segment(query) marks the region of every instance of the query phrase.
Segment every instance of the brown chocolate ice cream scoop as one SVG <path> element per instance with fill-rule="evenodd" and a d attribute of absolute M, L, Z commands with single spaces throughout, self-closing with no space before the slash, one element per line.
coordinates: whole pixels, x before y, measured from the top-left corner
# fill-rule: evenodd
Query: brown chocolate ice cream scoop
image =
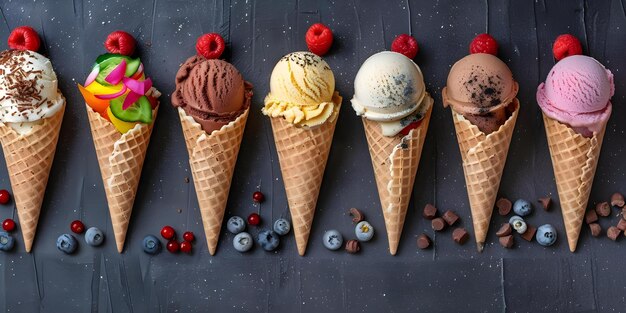
<path fill-rule="evenodd" d="M 202 127 L 209 134 L 234 120 L 249 107 L 252 94 L 251 85 L 245 81 L 239 71 L 230 63 L 216 59 L 207 59 L 201 56 L 193 56 L 184 63 L 179 70 L 176 77 L 176 89 L 172 95 L 172 105 L 176 107 L 182 107 L 187 115 L 192 116 Z"/>

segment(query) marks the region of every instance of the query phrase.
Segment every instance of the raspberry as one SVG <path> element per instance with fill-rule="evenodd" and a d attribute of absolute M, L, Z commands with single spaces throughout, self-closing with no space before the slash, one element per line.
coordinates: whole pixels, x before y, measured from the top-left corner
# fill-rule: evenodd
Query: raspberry
<path fill-rule="evenodd" d="M 114 31 L 108 35 L 104 45 L 107 51 L 111 53 L 124 55 L 128 56 L 132 55 L 134 51 L 136 46 L 136 42 L 132 35 L 123 31 Z"/>
<path fill-rule="evenodd" d="M 554 58 L 558 61 L 566 57 L 573 55 L 582 55 L 582 47 L 580 41 L 574 36 L 570 34 L 563 34 L 558 36 L 553 46 L 553 52 Z"/>
<path fill-rule="evenodd" d="M 8 46 L 12 49 L 37 51 L 40 47 L 41 42 L 39 37 L 36 31 L 32 28 L 28 26 L 21 26 L 14 29 L 11 33 L 8 38 Z"/>
<path fill-rule="evenodd" d="M 396 37 L 392 43 L 391 48 L 392 51 L 403 54 L 404 55 L 411 59 L 415 58 L 419 50 L 417 40 L 413 37 L 407 34 L 401 34 Z"/>
<path fill-rule="evenodd" d="M 325 25 L 320 23 L 316 23 L 311 26 L 306 33 L 305 38 L 306 43 L 310 52 L 322 56 L 328 52 L 332 45 L 333 41 L 333 34 L 331 30 Z"/>
<path fill-rule="evenodd" d="M 221 56 L 225 49 L 225 42 L 221 35 L 217 33 L 209 33 L 201 36 L 197 39 L 196 46 L 197 53 L 203 56 L 208 59 L 216 59 Z"/>
<path fill-rule="evenodd" d="M 487 34 L 480 34 L 474 38 L 471 43 L 469 49 L 470 54 L 480 53 L 484 53 L 488 54 L 497 55 L 498 51 L 498 45 L 495 39 L 491 36 Z"/>

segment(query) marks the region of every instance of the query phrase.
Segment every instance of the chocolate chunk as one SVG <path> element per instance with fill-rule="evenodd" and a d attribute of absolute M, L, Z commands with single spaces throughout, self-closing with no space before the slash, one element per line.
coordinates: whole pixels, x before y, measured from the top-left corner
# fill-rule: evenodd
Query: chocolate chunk
<path fill-rule="evenodd" d="M 598 217 L 596 211 L 594 210 L 590 210 L 586 212 L 585 217 L 585 222 L 588 224 L 594 223 L 598 221 Z"/>
<path fill-rule="evenodd" d="M 446 224 L 443 218 L 439 217 L 432 220 L 431 223 L 432 229 L 436 231 L 441 231 L 445 228 Z"/>
<path fill-rule="evenodd" d="M 618 223 L 616 227 L 620 230 L 622 231 L 626 231 L 626 220 L 620 218 Z"/>
<path fill-rule="evenodd" d="M 505 216 L 509 214 L 512 208 L 512 204 L 511 201 L 505 198 L 501 198 L 496 201 L 496 206 L 498 209 L 498 211 L 501 216 Z"/>
<path fill-rule="evenodd" d="M 615 241 L 616 241 L 621 232 L 622 231 L 617 228 L 618 227 L 612 226 L 608 228 L 607 233 L 607 237 L 612 240 Z"/>
<path fill-rule="evenodd" d="M 457 228 L 453 230 L 452 236 L 453 240 L 457 243 L 461 245 L 465 244 L 469 238 L 469 235 L 467 231 L 463 228 Z"/>
<path fill-rule="evenodd" d="M 617 192 L 611 196 L 611 205 L 616 207 L 623 208 L 625 204 L 625 200 L 623 195 Z"/>
<path fill-rule="evenodd" d="M 530 242 L 534 239 L 537 229 L 537 228 L 531 225 L 527 224 L 527 230 L 520 236 L 524 239 L 529 242 Z"/>
<path fill-rule="evenodd" d="M 456 223 L 459 219 L 459 217 L 455 212 L 451 210 L 447 210 L 442 216 L 442 217 L 446 222 L 449 226 L 451 226 Z"/>
<path fill-rule="evenodd" d="M 504 223 L 496 233 L 496 236 L 499 237 L 504 237 L 510 235 L 512 232 L 512 226 L 508 223 Z"/>
<path fill-rule="evenodd" d="M 354 254 L 360 251 L 360 244 L 358 240 L 350 240 L 346 242 L 345 250 L 349 253 Z"/>
<path fill-rule="evenodd" d="M 190 181 L 189 177 L 185 177 L 184 180 L 185 183 L 189 183 Z"/>
<path fill-rule="evenodd" d="M 595 208 L 596 212 L 599 216 L 605 217 L 609 216 L 611 212 L 611 208 L 608 202 L 601 202 L 603 203 L 598 203 Z"/>
<path fill-rule="evenodd" d="M 622 209 L 621 216 L 623 219 L 626 219 L 626 207 Z"/>
<path fill-rule="evenodd" d="M 423 217 L 429 220 L 431 220 L 435 218 L 437 214 L 437 208 L 435 207 L 431 204 L 426 204 L 423 211 Z"/>
<path fill-rule="evenodd" d="M 425 234 L 421 234 L 417 239 L 417 245 L 419 249 L 428 249 L 430 246 L 432 242 L 430 238 Z"/>
<path fill-rule="evenodd" d="M 349 214 L 353 217 L 352 218 L 353 223 L 357 223 L 361 222 L 364 218 L 363 215 L 358 209 L 354 208 L 350 208 L 349 210 Z"/>
<path fill-rule="evenodd" d="M 601 228 L 600 224 L 596 223 L 591 223 L 590 225 L 589 223 L 590 230 L 593 237 L 598 237 L 601 233 Z"/>
<path fill-rule="evenodd" d="M 513 247 L 514 243 L 514 239 L 513 235 L 505 235 L 507 236 L 500 237 L 499 240 L 500 243 L 503 247 L 508 249 Z"/>
<path fill-rule="evenodd" d="M 538 202 L 541 203 L 542 206 L 545 211 L 549 211 L 551 204 L 551 198 L 549 197 L 543 197 L 538 199 Z"/>

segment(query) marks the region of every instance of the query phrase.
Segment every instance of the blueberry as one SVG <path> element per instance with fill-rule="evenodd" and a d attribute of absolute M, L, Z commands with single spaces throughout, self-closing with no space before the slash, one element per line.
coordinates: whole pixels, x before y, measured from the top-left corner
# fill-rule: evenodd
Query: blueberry
<path fill-rule="evenodd" d="M 517 216 L 512 216 L 509 220 L 509 224 L 511 224 L 514 229 L 520 234 L 521 234 L 525 233 L 527 229 L 527 225 L 525 221 L 521 217 Z"/>
<path fill-rule="evenodd" d="M 356 225 L 355 232 L 356 236 L 359 241 L 367 241 L 371 240 L 374 234 L 374 229 L 370 223 L 366 221 L 361 221 Z"/>
<path fill-rule="evenodd" d="M 235 236 L 233 240 L 233 245 L 235 249 L 236 250 L 240 252 L 246 252 L 250 250 L 252 248 L 253 244 L 253 239 L 251 235 L 249 233 L 245 232 L 241 232 Z"/>
<path fill-rule="evenodd" d="M 145 253 L 153 255 L 159 253 L 161 249 L 161 243 L 157 237 L 153 235 L 148 235 L 143 239 L 142 246 L 143 250 Z"/>
<path fill-rule="evenodd" d="M 85 240 L 88 245 L 94 246 L 98 246 L 102 244 L 104 240 L 104 235 L 101 230 L 95 227 L 91 227 L 86 231 L 85 236 Z"/>
<path fill-rule="evenodd" d="M 67 254 L 69 254 L 73 253 L 76 249 L 78 245 L 77 241 L 76 240 L 72 235 L 68 234 L 63 234 L 58 237 L 58 238 L 56 242 L 57 248 L 61 251 Z"/>
<path fill-rule="evenodd" d="M 548 224 L 545 224 L 538 227 L 536 235 L 536 239 L 539 244 L 543 246 L 550 246 L 554 244 L 556 242 L 557 238 L 557 234 L 556 230 L 552 225 Z"/>
<path fill-rule="evenodd" d="M 343 238 L 341 234 L 336 230 L 329 230 L 324 233 L 323 239 L 323 243 L 326 248 L 330 250 L 336 250 L 342 247 L 343 243 Z"/>
<path fill-rule="evenodd" d="M 532 213 L 533 209 L 532 204 L 527 201 L 523 199 L 520 199 L 514 202 L 513 209 L 514 213 L 520 216 L 526 216 Z"/>
<path fill-rule="evenodd" d="M 233 216 L 228 220 L 227 224 L 227 228 L 230 233 L 235 234 L 241 233 L 241 232 L 245 230 L 245 222 L 242 217 L 237 216 Z"/>
<path fill-rule="evenodd" d="M 275 250 L 278 246 L 280 241 L 278 234 L 271 230 L 265 230 L 260 232 L 257 238 L 258 243 L 260 244 L 263 249 L 267 251 L 271 251 Z"/>
<path fill-rule="evenodd" d="M 282 236 L 287 234 L 288 233 L 289 233 L 291 227 L 289 221 L 283 218 L 280 218 L 274 222 L 273 229 L 277 234 Z"/>
<path fill-rule="evenodd" d="M 0 231 L 0 250 L 3 251 L 9 251 L 13 248 L 15 241 L 13 237 L 8 233 L 3 231 Z"/>

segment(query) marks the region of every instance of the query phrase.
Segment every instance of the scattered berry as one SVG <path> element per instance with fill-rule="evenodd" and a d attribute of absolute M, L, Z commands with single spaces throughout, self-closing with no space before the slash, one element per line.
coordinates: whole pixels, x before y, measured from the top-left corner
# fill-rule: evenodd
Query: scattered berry
<path fill-rule="evenodd" d="M 158 253 L 161 249 L 161 243 L 157 237 L 152 235 L 148 235 L 143 239 L 142 244 L 142 248 L 145 253 L 153 255 Z"/>
<path fill-rule="evenodd" d="M 372 239 L 374 235 L 374 229 L 370 223 L 366 221 L 362 221 L 357 224 L 355 228 L 355 232 L 356 236 L 359 241 L 368 241 Z"/>
<path fill-rule="evenodd" d="M 1 190 L 0 191 L 0 204 L 5 204 L 9 203 L 11 196 L 10 198 L 10 194 L 7 190 L 3 189 Z"/>
<path fill-rule="evenodd" d="M 568 34 L 563 34 L 558 36 L 554 43 L 553 48 L 553 55 L 556 60 L 559 61 L 564 58 L 573 55 L 582 55 L 582 47 L 580 42 L 575 36 Z"/>
<path fill-rule="evenodd" d="M 195 239 L 194 233 L 190 231 L 188 231 L 184 233 L 183 236 L 184 241 L 186 241 L 190 243 L 194 241 Z M 182 247 L 181 248 L 182 250 Z"/>
<path fill-rule="evenodd" d="M 170 239 L 174 238 L 175 234 L 175 230 L 170 226 L 164 226 L 161 231 L 161 236 L 166 239 L 170 240 Z"/>
<path fill-rule="evenodd" d="M 264 250 L 268 251 L 272 251 L 276 249 L 280 243 L 280 239 L 278 235 L 274 231 L 270 230 L 264 230 L 259 233 L 257 240 L 258 242 Z"/>
<path fill-rule="evenodd" d="M 41 42 L 39 37 L 36 31 L 32 28 L 28 26 L 21 26 L 14 29 L 10 34 L 8 40 L 8 45 L 11 49 L 26 50 L 34 51 L 35 52 L 39 50 Z"/>
<path fill-rule="evenodd" d="M 498 46 L 497 42 L 493 37 L 488 34 L 484 34 L 480 34 L 473 39 L 470 45 L 469 50 L 470 54 L 483 53 L 491 54 L 496 56 L 498 52 Z"/>
<path fill-rule="evenodd" d="M 392 43 L 391 47 L 391 51 L 399 53 L 404 55 L 410 59 L 414 59 L 417 54 L 419 50 L 417 40 L 413 37 L 407 34 L 401 34 L 396 37 Z"/>
<path fill-rule="evenodd" d="M 16 224 L 14 220 L 10 219 L 5 219 L 2 224 L 2 228 L 6 231 L 8 232 L 12 232 L 16 228 Z"/>
<path fill-rule="evenodd" d="M 190 254 L 192 250 L 192 246 L 191 242 L 187 241 L 183 241 L 180 245 L 180 251 L 185 253 Z"/>
<path fill-rule="evenodd" d="M 15 240 L 14 239 L 9 233 L 5 232 L 0 232 L 0 250 L 3 251 L 9 251 L 13 248 Z"/>
<path fill-rule="evenodd" d="M 548 224 L 546 224 L 539 226 L 537 230 L 536 237 L 536 239 L 539 244 L 543 246 L 550 246 L 554 244 L 556 242 L 557 238 L 557 234 L 556 230 L 552 225 Z"/>
<path fill-rule="evenodd" d="M 63 234 L 58 237 L 58 238 L 56 242 L 57 248 L 61 251 L 67 254 L 71 254 L 72 253 L 76 250 L 77 246 L 77 242 L 75 238 L 71 235 L 69 234 Z"/>
<path fill-rule="evenodd" d="M 197 39 L 196 45 L 196 49 L 198 54 L 203 56 L 208 59 L 217 59 L 221 56 L 225 49 L 225 42 L 221 35 L 217 33 L 209 33 L 201 36 Z"/>
<path fill-rule="evenodd" d="M 523 199 L 518 199 L 513 205 L 513 209 L 514 213 L 520 216 L 526 216 L 532 213 L 533 209 L 532 204 L 529 202 Z"/>
<path fill-rule="evenodd" d="M 517 216 L 514 216 L 510 218 L 509 222 L 516 231 L 520 234 L 524 234 L 528 228 L 527 224 L 526 223 L 521 217 Z"/>
<path fill-rule="evenodd" d="M 305 38 L 306 43 L 308 48 L 312 53 L 322 56 L 328 52 L 332 45 L 333 41 L 333 34 L 330 28 L 320 23 L 316 23 L 311 26 L 306 33 Z"/>
<path fill-rule="evenodd" d="M 244 252 L 248 251 L 252 248 L 253 244 L 253 239 L 251 235 L 249 233 L 245 232 L 240 232 L 234 237 L 233 242 L 234 249 L 240 252 Z"/>
<path fill-rule="evenodd" d="M 170 253 L 174 253 L 178 252 L 180 248 L 180 244 L 175 240 L 169 240 L 166 247 L 167 249 Z"/>
<path fill-rule="evenodd" d="M 273 230 L 279 235 L 283 236 L 289 233 L 291 227 L 289 221 L 283 218 L 279 218 L 281 219 L 276 220 L 273 226 Z"/>
<path fill-rule="evenodd" d="M 113 32 L 108 35 L 104 44 L 106 50 L 112 53 L 124 55 L 128 56 L 132 55 L 135 49 L 136 45 L 136 41 L 133 36 L 126 32 L 117 30 Z"/>
<path fill-rule="evenodd" d="M 101 245 L 104 241 L 104 235 L 101 230 L 95 227 L 91 227 L 86 231 L 85 236 L 85 242 L 89 245 L 93 246 L 97 246 Z"/>
<path fill-rule="evenodd" d="M 71 224 L 70 226 L 71 230 L 73 233 L 80 234 L 84 232 L 85 230 L 85 225 L 79 220 L 74 220 Z"/>
<path fill-rule="evenodd" d="M 337 250 L 342 247 L 343 243 L 343 236 L 336 230 L 329 230 L 324 233 L 323 238 L 323 243 L 326 248 L 330 250 Z"/>
<path fill-rule="evenodd" d="M 238 216 L 232 216 L 227 222 L 227 228 L 230 233 L 234 234 L 238 234 L 244 231 L 245 229 L 245 224 L 244 219 Z"/>
<path fill-rule="evenodd" d="M 247 220 L 249 225 L 251 225 L 256 226 L 260 224 L 261 220 L 261 218 L 259 214 L 255 213 L 251 213 L 248 217 Z"/>
<path fill-rule="evenodd" d="M 259 191 L 257 191 L 253 193 L 253 201 L 257 203 L 259 203 L 263 202 L 265 198 L 263 193 Z"/>

